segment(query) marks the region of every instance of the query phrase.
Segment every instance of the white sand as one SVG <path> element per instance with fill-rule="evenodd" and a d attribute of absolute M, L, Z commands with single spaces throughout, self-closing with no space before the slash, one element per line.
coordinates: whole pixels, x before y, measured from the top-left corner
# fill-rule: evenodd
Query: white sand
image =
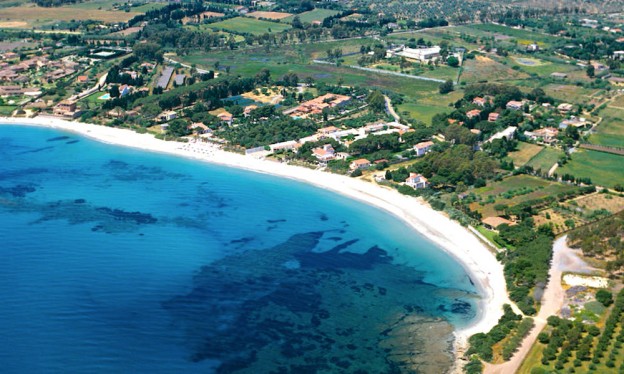
<path fill-rule="evenodd" d="M 161 141 L 148 134 L 140 134 L 130 130 L 61 120 L 49 117 L 39 117 L 31 119 L 9 118 L 0 118 L 0 124 L 17 124 L 41 126 L 74 132 L 106 143 L 171 154 L 204 161 L 297 180 L 318 186 L 383 209 L 402 219 L 418 231 L 437 244 L 461 263 L 470 275 L 483 297 L 479 310 L 479 315 L 470 326 L 455 331 L 457 354 L 463 353 L 469 336 L 479 332 L 487 332 L 495 325 L 502 314 L 502 304 L 509 303 L 502 266 L 488 249 L 468 230 L 439 212 L 432 209 L 420 199 L 403 195 L 394 190 L 349 177 L 263 160 L 223 151 L 206 144 L 195 144 Z"/>

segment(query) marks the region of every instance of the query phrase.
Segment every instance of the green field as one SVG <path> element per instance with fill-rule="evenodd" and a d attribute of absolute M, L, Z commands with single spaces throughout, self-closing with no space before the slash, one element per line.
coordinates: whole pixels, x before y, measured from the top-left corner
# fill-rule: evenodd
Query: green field
<path fill-rule="evenodd" d="M 577 177 L 584 177 L 591 178 L 593 184 L 603 186 L 612 187 L 616 184 L 624 184 L 624 156 L 589 150 L 578 150 L 572 154 L 572 160 L 567 163 L 556 171 L 560 175 L 567 173 Z"/>
<path fill-rule="evenodd" d="M 549 84 L 542 87 L 546 94 L 556 99 L 573 103 L 584 103 L 590 101 L 590 96 L 597 92 L 597 89 L 593 89 L 585 88 L 570 84 Z"/>
<path fill-rule="evenodd" d="M 326 18 L 340 13 L 339 11 L 327 9 L 322 9 L 318 8 L 320 9 L 316 9 L 302 13 L 297 15 L 302 23 L 311 23 L 314 21 L 318 21 L 322 22 Z M 290 23 L 292 22 L 295 16 L 291 16 L 283 19 L 283 22 Z"/>
<path fill-rule="evenodd" d="M 13 111 L 17 109 L 17 106 L 5 105 L 0 105 L 0 115 L 6 116 L 10 116 L 11 115 Z"/>
<path fill-rule="evenodd" d="M 607 108 L 599 112 L 603 120 L 596 128 L 597 133 L 591 136 L 589 140 L 593 144 L 598 144 L 608 146 L 624 148 L 624 110 L 612 108 Z"/>
<path fill-rule="evenodd" d="M 289 24 L 272 22 L 244 17 L 237 17 L 210 24 L 210 27 L 214 29 L 223 29 L 230 32 L 242 34 L 250 34 L 259 35 L 267 33 L 278 33 L 292 28 Z"/>
<path fill-rule="evenodd" d="M 499 214 L 494 208 L 497 204 L 503 204 L 509 206 L 513 206 L 525 201 L 539 199 L 548 196 L 555 196 L 562 192 L 568 192 L 576 189 L 578 187 L 545 180 L 537 177 L 526 175 L 516 175 L 474 190 L 475 194 L 481 197 L 483 203 L 471 203 L 470 208 L 481 213 L 483 217 L 495 216 Z"/>
<path fill-rule="evenodd" d="M 559 159 L 564 153 L 560 150 L 548 147 L 546 147 L 529 161 L 528 160 L 527 165 L 533 167 L 534 170 L 538 170 L 541 169 L 542 173 L 548 172 L 553 165 L 556 164 Z"/>
<path fill-rule="evenodd" d="M 476 36 L 496 36 L 503 35 L 517 40 L 519 44 L 528 44 L 536 42 L 543 47 L 547 47 L 560 39 L 556 37 L 523 29 L 517 29 L 501 25 L 491 24 L 475 24 L 473 25 L 459 27 L 457 28 L 468 34 Z M 511 44 L 511 40 L 502 39 L 501 42 L 509 41 Z"/>
<path fill-rule="evenodd" d="M 523 166 L 539 153 L 540 153 L 543 147 L 534 144 L 522 142 L 519 142 L 516 151 L 508 153 L 508 157 L 514 162 L 515 167 Z"/>

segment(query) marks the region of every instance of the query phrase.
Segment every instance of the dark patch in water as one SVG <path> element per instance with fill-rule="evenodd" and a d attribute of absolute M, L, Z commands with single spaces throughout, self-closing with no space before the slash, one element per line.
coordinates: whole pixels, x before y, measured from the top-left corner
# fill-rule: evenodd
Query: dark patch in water
<path fill-rule="evenodd" d="M 471 305 L 467 302 L 462 300 L 454 300 L 456 301 L 452 303 L 451 308 L 451 312 L 455 314 L 466 314 L 470 313 L 472 309 Z"/>
<path fill-rule="evenodd" d="M 194 276 L 191 291 L 161 303 L 172 316 L 174 325 L 184 330 L 187 338 L 185 346 L 192 347 L 191 361 L 214 359 L 220 362 L 217 373 L 309 373 L 323 372 L 384 373 L 412 372 L 423 365 L 433 365 L 434 369 L 421 372 L 438 373 L 450 365 L 451 356 L 439 350 L 435 358 L 428 354 L 431 339 L 444 342 L 450 335 L 450 329 L 445 322 L 423 316 L 425 308 L 434 305 L 432 297 L 436 289 L 421 282 L 421 275 L 412 268 L 391 263 L 391 259 L 383 249 L 374 246 L 364 253 L 339 253 L 340 246 L 323 253 L 313 253 L 325 233 L 319 231 L 295 235 L 285 242 L 271 248 L 233 253 L 204 267 Z M 289 269 L 282 264 L 298 259 L 302 266 L 296 269 Z M 421 333 L 417 326 L 422 323 L 429 324 Z M 379 294 L 385 294 L 388 302 L 381 303 Z M 359 289 L 359 294 L 352 294 L 352 288 Z M 248 242 L 247 237 L 233 242 Z M 401 306 L 410 305 L 411 311 Z"/>
<path fill-rule="evenodd" d="M 333 251 L 338 252 L 349 247 L 358 242 L 359 242 L 359 239 L 354 239 L 338 245 L 332 248 L 330 251 Z"/>
<path fill-rule="evenodd" d="M 82 204 L 86 203 L 86 200 L 84 199 L 75 199 L 74 202 L 76 204 Z"/>
<path fill-rule="evenodd" d="M 113 217 L 115 220 L 128 221 L 133 221 L 137 224 L 152 224 L 157 222 L 157 219 L 150 214 L 143 213 L 139 212 L 128 212 L 123 210 L 117 209 L 113 209 L 105 207 L 96 208 L 96 211 L 102 212 Z"/>
<path fill-rule="evenodd" d="M 319 218 L 320 218 L 321 221 L 328 221 L 329 219 L 327 215 L 323 213 L 321 213 Z"/>
<path fill-rule="evenodd" d="M 14 197 L 25 197 L 27 194 L 32 193 L 36 191 L 35 187 L 31 185 L 14 185 L 16 186 L 8 187 L 0 187 L 0 194 L 6 194 L 10 195 Z"/>
<path fill-rule="evenodd" d="M 60 137 L 56 137 L 47 139 L 47 143 L 48 142 L 60 141 L 70 139 L 70 137 L 68 136 L 58 136 Z"/>
<path fill-rule="evenodd" d="M 230 243 L 231 244 L 245 244 L 250 242 L 254 240 L 254 238 L 252 237 L 243 237 L 243 238 L 231 240 Z"/>
<path fill-rule="evenodd" d="M 20 152 L 16 154 L 21 155 L 31 153 L 36 153 L 51 149 L 55 148 L 53 147 L 55 146 L 50 146 L 46 147 L 43 147 L 29 150 Z"/>
<path fill-rule="evenodd" d="M 335 241 L 337 242 L 342 240 L 342 238 L 340 237 L 330 237 L 326 238 L 326 240 Z"/>
<path fill-rule="evenodd" d="M 66 144 L 75 144 L 79 142 L 79 140 L 74 140 L 66 142 Z"/>
<path fill-rule="evenodd" d="M 280 223 L 287 222 L 287 220 L 285 219 L 277 219 L 275 220 L 266 220 L 266 222 L 272 224 L 276 223 Z"/>
<path fill-rule="evenodd" d="M 102 166 L 109 171 L 113 179 L 124 181 L 155 180 L 163 180 L 170 179 L 179 180 L 187 177 L 183 174 L 179 173 L 169 172 L 159 167 L 154 167 L 142 165 L 135 165 L 127 163 L 126 162 L 112 159 Z"/>

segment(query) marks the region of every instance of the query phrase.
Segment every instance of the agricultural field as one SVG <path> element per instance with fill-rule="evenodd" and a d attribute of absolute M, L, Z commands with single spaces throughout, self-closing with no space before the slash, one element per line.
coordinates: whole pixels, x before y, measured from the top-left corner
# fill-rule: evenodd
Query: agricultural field
<path fill-rule="evenodd" d="M 541 211 L 538 214 L 533 216 L 535 226 L 538 227 L 545 224 L 551 225 L 552 230 L 555 235 L 558 235 L 586 223 L 587 222 L 576 215 L 565 212 L 558 209 L 549 208 Z"/>
<path fill-rule="evenodd" d="M 503 82 L 511 80 L 525 79 L 529 77 L 529 75 L 525 73 L 511 69 L 509 66 L 504 65 L 489 57 L 477 55 L 474 59 L 466 60 L 464 61 L 462 74 L 460 80 L 469 84 L 481 82 Z"/>
<path fill-rule="evenodd" d="M 400 115 L 404 115 L 405 111 L 410 118 L 423 122 L 427 125 L 431 125 L 433 116 L 440 113 L 448 113 L 453 111 L 453 108 L 448 105 L 458 100 L 464 95 L 461 91 L 455 91 L 445 95 L 441 95 L 438 93 L 434 94 L 414 100 L 407 99 L 404 103 L 398 105 L 397 112 Z"/>
<path fill-rule="evenodd" d="M 565 73 L 582 70 L 582 69 L 575 65 L 555 63 L 535 57 L 517 56 L 511 56 L 508 60 L 512 67 L 516 66 L 521 70 L 529 74 L 535 74 L 541 77 L 549 78 L 551 74 L 556 72 Z"/>
<path fill-rule="evenodd" d="M 72 4 L 65 6 L 67 8 L 79 9 L 90 10 L 113 10 L 115 5 L 123 4 L 123 1 L 115 0 L 91 0 L 89 1 Z"/>
<path fill-rule="evenodd" d="M 559 38 L 553 36 L 527 30 L 523 29 L 518 29 L 501 25 L 491 24 L 473 24 L 475 25 L 457 27 L 458 31 L 471 35 L 479 37 L 493 37 L 499 41 L 508 41 L 512 44 L 512 39 L 521 45 L 527 45 L 533 43 L 537 43 L 540 47 L 545 48 L 549 47 L 554 43 L 560 40 Z"/>
<path fill-rule="evenodd" d="M 581 209 L 582 211 L 601 210 L 606 210 L 613 214 L 617 213 L 624 210 L 624 197 L 612 194 L 597 193 L 583 196 L 567 201 L 565 205 L 572 209 Z"/>
<path fill-rule="evenodd" d="M 605 109 L 601 110 L 599 114 L 603 119 L 595 129 L 597 133 L 593 135 L 588 139 L 592 144 L 596 144 L 608 146 L 624 148 L 624 109 L 617 109 L 610 106 Z M 624 162 L 624 157 L 621 161 Z"/>
<path fill-rule="evenodd" d="M 267 33 L 278 33 L 291 28 L 289 24 L 272 22 L 245 17 L 237 17 L 210 24 L 209 27 L 213 29 L 223 29 L 231 32 L 243 34 L 250 34 L 261 35 Z"/>
<path fill-rule="evenodd" d="M 248 13 L 247 16 L 250 17 L 258 19 L 262 18 L 275 20 L 279 20 L 291 17 L 293 15 L 289 13 L 280 12 L 260 11 L 254 11 L 256 12 Z"/>
<path fill-rule="evenodd" d="M 519 142 L 517 146 L 518 150 L 509 153 L 508 156 L 514 163 L 515 167 L 523 166 L 528 162 L 534 157 L 542 151 L 543 147 L 538 145 L 523 142 Z"/>
<path fill-rule="evenodd" d="M 540 178 L 527 175 L 516 175 L 474 190 L 474 194 L 480 197 L 481 201 L 472 203 L 470 208 L 481 213 L 483 217 L 497 216 L 500 213 L 495 210 L 495 205 L 502 204 L 511 207 L 525 201 L 543 198 L 549 196 L 555 196 L 561 193 L 566 193 L 575 191 L 577 187 L 549 181 Z"/>
<path fill-rule="evenodd" d="M 585 103 L 591 100 L 591 96 L 597 93 L 600 90 L 594 89 L 589 89 L 581 87 L 575 85 L 557 84 L 549 84 L 542 87 L 546 94 L 558 100 L 559 100 L 577 103 Z"/>
<path fill-rule="evenodd" d="M 566 173 L 578 177 L 590 178 L 593 184 L 601 186 L 612 187 L 616 184 L 621 184 L 624 179 L 624 156 L 589 150 L 579 149 L 572 154 L 572 160 L 568 161 L 565 165 L 556 171 L 560 175 Z"/>
<path fill-rule="evenodd" d="M 311 23 L 315 21 L 322 22 L 326 18 L 337 14 L 341 12 L 333 10 L 327 9 L 322 9 L 318 8 L 320 9 L 316 9 L 302 13 L 297 15 L 302 23 Z M 292 15 L 292 16 L 284 19 L 284 23 L 285 22 L 291 23 L 296 15 Z"/>
<path fill-rule="evenodd" d="M 527 162 L 527 165 L 533 167 L 534 170 L 540 170 L 544 173 L 548 172 L 557 162 L 564 153 L 560 150 L 549 147 L 545 147 L 536 155 Z"/>
<path fill-rule="evenodd" d="M 70 11 L 66 8 L 48 8 L 33 6 L 21 6 L 19 7 L 11 7 L 2 9 L 2 18 L 6 19 L 10 19 L 14 22 L 25 22 L 30 26 L 40 25 L 48 21 L 94 20 L 97 20 L 110 23 L 119 22 L 125 22 L 141 13 L 133 12 L 110 11 L 93 9 L 86 9 L 79 11 Z"/>

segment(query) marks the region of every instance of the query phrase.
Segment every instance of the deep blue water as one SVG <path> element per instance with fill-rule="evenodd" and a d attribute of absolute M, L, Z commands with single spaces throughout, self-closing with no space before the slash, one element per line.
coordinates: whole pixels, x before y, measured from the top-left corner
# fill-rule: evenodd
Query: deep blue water
<path fill-rule="evenodd" d="M 451 362 L 448 353 L 431 351 L 431 339 L 448 339 L 448 321 L 459 327 L 475 317 L 478 295 L 464 269 L 441 250 L 393 216 L 353 200 L 297 182 L 168 156 L 106 145 L 68 133 L 31 127 L 0 126 L 0 363 L 2 373 L 158 373 L 219 372 L 274 373 L 339 372 L 356 373 L 409 372 L 418 360 L 440 368 Z"/>

